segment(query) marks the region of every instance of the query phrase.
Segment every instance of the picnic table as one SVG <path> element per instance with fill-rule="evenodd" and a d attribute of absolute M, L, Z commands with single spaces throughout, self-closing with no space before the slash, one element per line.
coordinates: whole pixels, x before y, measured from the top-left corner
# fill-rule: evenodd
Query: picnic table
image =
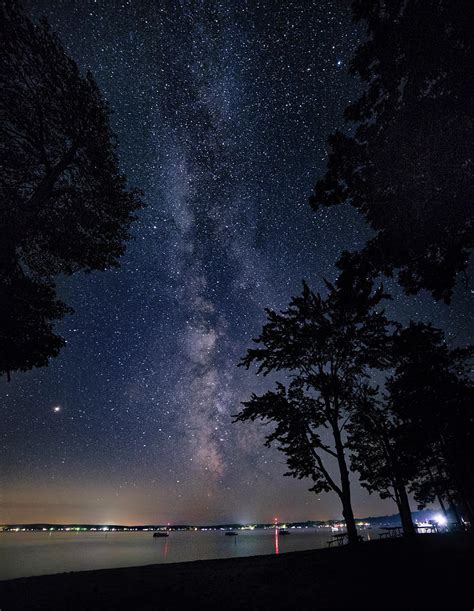
<path fill-rule="evenodd" d="M 379 533 L 379 538 L 394 538 L 403 536 L 403 526 L 391 526 L 389 527 L 384 527 L 380 528 L 385 532 Z M 438 526 L 435 524 L 428 524 L 420 525 L 416 524 L 415 527 L 418 533 L 438 533 Z"/>
<path fill-rule="evenodd" d="M 379 538 L 393 538 L 402 536 L 402 530 L 403 532 L 402 526 L 393 526 L 389 527 L 382 527 L 383 532 L 379 534 Z"/>
<path fill-rule="evenodd" d="M 347 536 L 347 532 L 342 532 L 344 533 L 335 533 L 332 535 L 332 539 L 328 541 L 327 545 L 328 545 L 329 548 L 332 544 L 338 544 L 336 545 L 341 546 L 345 544 L 345 539 Z"/>
<path fill-rule="evenodd" d="M 430 524 L 420 525 L 416 524 L 415 527 L 418 533 L 419 532 L 436 533 L 438 532 L 438 528 L 437 524 Z"/>

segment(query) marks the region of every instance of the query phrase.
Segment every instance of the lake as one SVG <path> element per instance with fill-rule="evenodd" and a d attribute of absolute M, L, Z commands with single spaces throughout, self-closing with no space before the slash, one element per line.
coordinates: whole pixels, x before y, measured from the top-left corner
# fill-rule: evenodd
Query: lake
<path fill-rule="evenodd" d="M 331 536 L 330 529 L 292 529 L 288 536 L 276 535 L 274 530 L 239 531 L 238 537 L 225 536 L 223 531 L 181 531 L 171 532 L 169 538 L 153 538 L 152 532 L 14 532 L 0 532 L 0 580 L 37 575 L 142 565 L 281 553 L 324 547 Z M 374 531 L 368 530 L 361 533 L 364 539 L 375 537 Z"/>

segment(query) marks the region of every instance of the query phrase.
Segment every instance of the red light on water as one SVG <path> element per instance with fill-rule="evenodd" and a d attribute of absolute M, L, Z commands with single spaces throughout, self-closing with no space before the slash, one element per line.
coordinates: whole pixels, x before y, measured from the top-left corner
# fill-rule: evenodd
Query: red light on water
<path fill-rule="evenodd" d="M 275 528 L 275 532 L 274 536 L 275 540 L 275 554 L 279 554 L 279 532 L 278 528 Z"/>

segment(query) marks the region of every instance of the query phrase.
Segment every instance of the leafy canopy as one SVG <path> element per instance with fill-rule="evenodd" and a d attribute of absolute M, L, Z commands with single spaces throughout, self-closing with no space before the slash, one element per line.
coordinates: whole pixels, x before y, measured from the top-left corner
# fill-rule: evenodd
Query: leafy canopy
<path fill-rule="evenodd" d="M 109 124 L 110 111 L 91 75 L 83 76 L 45 21 L 35 24 L 12 1 L 0 4 L 0 168 L 0 282 L 2 293 L 2 310 L 0 314 L 0 371 L 5 372 L 46 365 L 50 356 L 56 356 L 64 341 L 53 332 L 53 323 L 70 310 L 56 298 L 54 279 L 59 274 L 69 275 L 79 271 L 104 270 L 119 264 L 136 210 L 142 206 L 139 191 L 127 189 L 125 177 L 119 171 L 115 139 Z"/>
<path fill-rule="evenodd" d="M 365 85 L 364 94 L 346 109 L 345 117 L 354 126 L 349 135 L 338 131 L 329 138 L 329 156 L 327 173 L 316 185 L 310 202 L 314 209 L 347 202 L 361 212 L 375 231 L 375 237 L 369 241 L 361 256 L 371 263 L 374 274 L 383 273 L 390 275 L 398 269 L 398 280 L 408 293 L 416 293 L 422 288 L 429 290 L 436 299 L 450 300 L 457 274 L 466 269 L 473 244 L 474 192 L 472 143 L 474 139 L 474 120 L 472 114 L 472 90 L 469 77 L 473 54 L 473 39 L 468 15 L 473 16 L 473 4 L 468 0 L 430 0 L 422 2 L 415 0 L 358 0 L 353 3 L 354 19 L 366 21 L 368 32 L 367 40 L 360 46 L 352 60 L 351 73 L 360 77 Z"/>
<path fill-rule="evenodd" d="M 372 291 L 372 282 L 351 273 L 342 273 L 335 284 L 326 283 L 328 295 L 314 294 L 304 282 L 302 294 L 293 298 L 287 310 L 279 313 L 267 309 L 267 321 L 260 336 L 253 340 L 262 347 L 249 349 L 241 364 L 248 368 L 255 363 L 258 371 L 265 375 L 282 370 L 290 381 L 286 386 L 280 382 L 275 391 L 269 391 L 260 396 L 254 394 L 237 417 L 237 421 L 260 420 L 277 425 L 266 438 L 267 446 L 277 441 L 279 449 L 287 456 L 288 474 L 300 478 L 312 478 L 314 492 L 333 490 L 350 505 L 349 483 L 344 454 L 345 445 L 344 431 L 350 411 L 356 405 L 362 382 L 372 367 L 384 367 L 387 361 L 387 329 L 389 324 L 379 303 L 386 297 L 382 288 Z M 341 481 L 335 481 L 326 462 L 338 461 Z"/>

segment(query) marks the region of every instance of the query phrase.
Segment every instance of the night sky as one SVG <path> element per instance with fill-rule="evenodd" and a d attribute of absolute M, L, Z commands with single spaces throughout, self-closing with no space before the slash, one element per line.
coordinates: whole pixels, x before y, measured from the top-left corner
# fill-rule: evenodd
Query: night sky
<path fill-rule="evenodd" d="M 359 93 L 359 83 L 347 74 L 348 61 L 364 35 L 362 27 L 351 22 L 347 1 L 286 2 L 117 0 L 28 0 L 23 6 L 34 19 L 44 14 L 82 70 L 90 69 L 114 111 L 111 122 L 118 136 L 120 161 L 131 185 L 143 188 L 147 206 L 133 227 L 134 236 L 118 270 L 57 280 L 62 298 L 77 311 L 57 326 L 68 345 L 47 368 L 0 379 L 2 450 L 0 522 L 203 523 L 320 519 L 341 516 L 337 497 L 307 492 L 310 483 L 282 477 L 285 467 L 283 456 L 261 444 L 266 429 L 250 424 L 232 424 L 232 416 L 252 391 L 261 392 L 269 382 L 235 366 L 264 322 L 263 307 L 283 308 L 306 278 L 314 290 L 322 289 L 322 277 L 333 279 L 340 250 L 361 247 L 370 231 L 352 209 L 341 207 L 313 214 L 307 202 L 312 186 L 325 169 L 325 139 L 335 128 L 343 128 L 342 111 Z M 435 303 L 426 293 L 409 299 L 396 290 L 388 312 L 399 319 L 432 319 L 457 344 L 472 341 L 472 291 L 461 284 L 451 307 Z M 355 483 L 353 504 L 357 516 L 396 512 L 396 505 L 368 495 Z"/>

